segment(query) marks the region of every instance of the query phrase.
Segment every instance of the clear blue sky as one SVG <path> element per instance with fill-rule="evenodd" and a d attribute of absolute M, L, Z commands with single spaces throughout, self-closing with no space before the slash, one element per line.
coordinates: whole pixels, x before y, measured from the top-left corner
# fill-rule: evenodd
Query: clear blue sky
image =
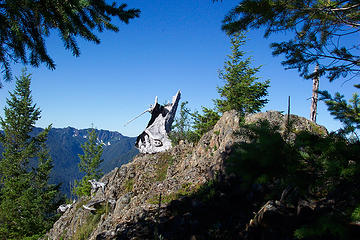
<path fill-rule="evenodd" d="M 128 25 L 119 22 L 120 29 L 119 33 L 107 32 L 99 35 L 102 41 L 99 45 L 79 40 L 81 54 L 79 58 L 73 57 L 71 53 L 63 48 L 63 44 L 55 32 L 47 41 L 48 50 L 58 66 L 54 72 L 43 66 L 38 69 L 27 67 L 32 76 L 32 90 L 34 101 L 42 109 L 42 117 L 37 124 L 41 128 L 53 123 L 53 127 L 60 128 L 69 126 L 77 128 L 89 128 L 93 124 L 96 128 L 117 131 L 127 136 L 136 136 L 143 131 L 151 114 L 146 114 L 124 128 L 126 122 L 149 107 L 157 94 L 160 103 L 164 103 L 172 97 L 179 88 L 182 92 L 182 100 L 189 101 L 189 107 L 193 110 L 200 110 L 202 106 L 212 107 L 212 99 L 219 97 L 215 87 L 224 85 L 218 77 L 218 70 L 222 67 L 227 54 L 230 54 L 229 38 L 221 30 L 221 21 L 225 15 L 239 1 L 226 1 L 214 3 L 210 0 L 154 1 L 131 0 L 126 2 L 130 8 L 138 8 L 142 11 L 140 18 L 132 20 Z M 287 97 L 291 96 L 291 112 L 309 118 L 312 81 L 301 79 L 295 70 L 284 70 L 280 63 L 283 59 L 279 57 L 272 57 L 269 45 L 272 41 L 287 37 L 280 34 L 268 39 L 263 39 L 263 31 L 250 31 L 247 35 L 249 39 L 244 49 L 253 57 L 254 66 L 263 65 L 258 76 L 271 81 L 269 92 L 269 102 L 264 110 L 287 111 Z M 349 98 L 354 90 L 355 79 L 345 83 L 340 80 L 330 83 L 325 79 L 320 79 L 320 88 L 332 93 L 339 91 Z M 318 123 L 333 131 L 341 125 L 329 115 L 324 104 L 320 102 L 318 113 Z M 3 116 L 3 110 L 8 92 L 14 89 L 15 81 L 4 84 L 4 88 L 0 90 L 0 116 Z M 14 65 L 14 75 L 20 75 L 22 66 Z"/>

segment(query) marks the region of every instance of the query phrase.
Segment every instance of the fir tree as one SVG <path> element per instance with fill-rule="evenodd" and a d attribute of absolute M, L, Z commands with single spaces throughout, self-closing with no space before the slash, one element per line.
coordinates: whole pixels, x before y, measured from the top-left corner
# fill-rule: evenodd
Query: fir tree
<path fill-rule="evenodd" d="M 194 124 L 193 127 L 195 135 L 195 140 L 198 141 L 201 137 L 204 134 L 212 129 L 220 118 L 221 117 L 219 113 L 215 110 L 204 107 L 202 107 L 203 114 L 200 114 L 196 111 L 193 115 Z"/>
<path fill-rule="evenodd" d="M 342 122 L 344 126 L 339 132 L 346 135 L 351 133 L 359 143 L 360 138 L 359 134 L 360 128 L 360 98 L 358 93 L 354 93 L 352 99 L 349 100 L 350 104 L 344 99 L 344 96 L 337 92 L 333 98 L 327 91 L 321 91 L 322 98 L 325 102 L 331 115 L 332 115 L 338 120 Z M 360 88 L 357 84 L 355 87 Z"/>
<path fill-rule="evenodd" d="M 250 66 L 251 62 L 251 57 L 243 59 L 245 53 L 239 49 L 245 44 L 245 37 L 244 33 L 230 35 L 232 53 L 225 62 L 224 68 L 219 72 L 219 78 L 225 81 L 225 85 L 222 87 L 218 87 L 218 91 L 220 95 L 221 99 L 216 99 L 215 104 L 220 113 L 234 109 L 238 112 L 241 117 L 248 113 L 258 112 L 268 101 L 265 97 L 267 96 L 267 89 L 269 86 L 269 81 L 261 82 L 256 82 L 259 78 L 255 76 L 260 67 L 256 67 L 254 68 Z"/>
<path fill-rule="evenodd" d="M 48 37 L 53 30 L 57 30 L 60 37 L 64 44 L 65 48 L 71 50 L 74 56 L 79 56 L 80 52 L 76 39 L 81 38 L 99 44 L 100 40 L 94 33 L 108 30 L 116 32 L 120 29 L 112 22 L 112 18 L 116 17 L 122 22 L 128 23 L 130 19 L 138 17 L 141 12 L 137 9 L 126 9 L 127 4 L 121 4 L 118 6 L 116 2 L 109 3 L 108 1 L 100 0 L 93 1 L 87 0 L 73 0 L 69 1 L 57 0 L 46 1 L 22 0 L 12 0 L 10 1 L 0 1 L 0 59 L 1 69 L 5 80 L 11 80 L 11 68 L 10 64 L 13 62 L 19 62 L 37 67 L 42 63 L 45 63 L 49 69 L 55 69 L 55 64 L 52 58 L 48 54 L 45 43 L 45 38 Z"/>
<path fill-rule="evenodd" d="M 195 133 L 192 130 L 192 118 L 194 114 L 191 113 L 189 108 L 187 108 L 188 101 L 186 101 L 181 103 L 180 108 L 179 117 L 175 118 L 175 122 L 172 126 L 172 129 L 169 135 L 170 138 L 173 144 L 178 144 L 181 140 L 190 142 L 194 142 L 196 139 Z"/>
<path fill-rule="evenodd" d="M 264 37 L 268 37 L 272 34 L 280 32 L 293 33 L 291 38 L 280 42 L 276 42 L 271 45 L 274 55 L 284 55 L 286 59 L 281 63 L 288 69 L 297 69 L 304 78 L 313 78 L 314 74 L 312 71 L 315 64 L 319 64 L 319 69 L 317 73 L 320 76 L 326 75 L 329 81 L 349 75 L 355 76 L 359 74 L 359 41 L 355 40 L 358 36 L 360 21 L 359 14 L 360 6 L 359 1 L 349 0 L 317 0 L 295 1 L 269 0 L 241 0 L 236 7 L 228 13 L 223 22 L 223 30 L 230 34 L 249 29 L 265 29 Z"/>
<path fill-rule="evenodd" d="M 0 187 L 0 239 L 20 239 L 42 233 L 51 227 L 55 216 L 55 200 L 58 196 L 58 187 L 53 185 L 49 185 L 48 181 L 52 166 L 52 162 L 45 144 L 50 126 L 37 136 L 32 136 L 31 133 L 34 127 L 35 123 L 40 117 L 40 110 L 33 103 L 30 88 L 31 79 L 29 74 L 23 71 L 22 75 L 17 79 L 16 88 L 7 101 L 8 107 L 5 107 L 5 118 L 0 118 L 0 123 L 4 132 L 1 136 L 0 140 L 4 148 L 3 157 L 0 161 Z"/>
<path fill-rule="evenodd" d="M 202 107 L 203 114 L 196 112 L 192 115 L 194 123 L 193 128 L 196 135 L 196 140 L 199 140 L 202 135 L 212 129 L 220 118 L 222 113 L 231 110 L 236 110 L 242 119 L 247 113 L 253 113 L 258 111 L 269 101 L 265 98 L 267 95 L 267 89 L 269 86 L 269 81 L 261 82 L 256 82 L 259 78 L 254 75 L 259 71 L 259 67 L 255 68 L 251 67 L 251 58 L 243 59 L 245 53 L 239 49 L 245 44 L 245 37 L 244 33 L 237 33 L 239 34 L 230 35 L 232 53 L 225 62 L 224 68 L 219 73 L 219 78 L 225 81 L 225 85 L 217 88 L 221 98 L 213 100 L 217 109 L 213 109 Z"/>
<path fill-rule="evenodd" d="M 88 131 L 88 141 L 81 145 L 84 154 L 82 155 L 79 154 L 80 161 L 79 166 L 79 170 L 86 174 L 80 181 L 76 181 L 75 184 L 76 186 L 74 190 L 75 194 L 79 196 L 89 196 L 91 192 L 91 185 L 88 181 L 92 179 L 98 180 L 102 175 L 102 171 L 98 169 L 100 165 L 103 160 L 101 157 L 103 152 L 103 149 L 101 145 L 97 143 L 97 135 L 94 128 L 90 131 Z"/>

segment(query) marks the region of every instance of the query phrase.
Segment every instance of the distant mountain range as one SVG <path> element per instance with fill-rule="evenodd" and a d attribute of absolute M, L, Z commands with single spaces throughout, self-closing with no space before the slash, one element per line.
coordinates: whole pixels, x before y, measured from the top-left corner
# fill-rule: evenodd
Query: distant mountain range
<path fill-rule="evenodd" d="M 78 154 L 84 154 L 80 145 L 87 141 L 88 133 L 88 129 L 83 129 L 79 130 L 71 127 L 66 128 L 52 128 L 49 133 L 47 143 L 54 166 L 51 177 L 51 183 L 62 183 L 61 191 L 69 196 L 70 192 L 70 184 L 73 184 L 75 179 L 79 179 L 83 176 L 79 172 L 78 167 L 79 159 Z M 131 161 L 138 151 L 134 146 L 137 137 L 127 137 L 115 131 L 100 130 L 96 130 L 98 137 L 98 144 L 104 145 L 102 157 L 104 160 L 100 167 L 104 173 L 107 173 L 113 169 Z M 43 129 L 35 127 L 34 132 L 35 135 L 42 131 Z"/>

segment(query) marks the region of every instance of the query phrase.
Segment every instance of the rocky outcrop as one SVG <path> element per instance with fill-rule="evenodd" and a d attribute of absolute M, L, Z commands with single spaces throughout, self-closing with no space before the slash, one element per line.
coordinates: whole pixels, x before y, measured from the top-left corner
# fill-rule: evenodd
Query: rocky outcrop
<path fill-rule="evenodd" d="M 98 190 L 92 197 L 79 199 L 74 205 L 63 214 L 46 236 L 47 239 L 153 239 L 157 238 L 174 239 L 203 239 L 196 235 L 206 223 L 211 229 L 215 235 L 219 228 L 217 224 L 226 224 L 221 222 L 213 222 L 210 218 L 216 219 L 217 211 L 233 216 L 243 222 L 248 222 L 241 212 L 241 202 L 236 202 L 236 208 L 233 203 L 242 193 L 236 188 L 237 184 L 232 182 L 231 178 L 227 179 L 227 184 L 222 185 L 215 201 L 211 203 L 204 203 L 210 192 L 206 192 L 206 187 L 214 179 L 223 176 L 224 161 L 229 155 L 235 143 L 248 140 L 243 136 L 234 133 L 239 130 L 239 119 L 235 111 L 225 112 L 212 130 L 204 135 L 196 145 L 183 142 L 166 152 L 151 154 L 139 154 L 129 163 L 113 170 L 102 178 L 100 182 L 106 183 L 105 191 Z M 266 119 L 272 124 L 277 124 L 281 126 L 280 131 L 284 132 L 288 118 L 279 112 L 271 111 L 270 112 L 254 114 L 246 117 L 246 123 L 254 123 L 261 119 Z M 303 118 L 291 115 L 292 126 L 295 131 L 306 130 L 315 131 L 321 134 L 327 134 L 326 129 Z M 90 201 L 101 202 L 94 212 L 84 208 Z M 250 201 L 255 196 L 246 196 L 243 201 Z M 234 229 L 240 226 L 230 226 Z"/>

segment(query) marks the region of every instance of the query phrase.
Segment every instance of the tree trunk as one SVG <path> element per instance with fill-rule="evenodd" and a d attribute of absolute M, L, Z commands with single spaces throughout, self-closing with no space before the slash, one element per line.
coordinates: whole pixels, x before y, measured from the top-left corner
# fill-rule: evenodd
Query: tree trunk
<path fill-rule="evenodd" d="M 313 80 L 313 87 L 312 92 L 311 105 L 310 120 L 314 122 L 316 122 L 317 112 L 318 93 L 319 85 L 319 78 L 318 74 L 315 74 Z M 318 71 L 319 65 L 317 64 L 314 72 L 317 73 Z"/>

